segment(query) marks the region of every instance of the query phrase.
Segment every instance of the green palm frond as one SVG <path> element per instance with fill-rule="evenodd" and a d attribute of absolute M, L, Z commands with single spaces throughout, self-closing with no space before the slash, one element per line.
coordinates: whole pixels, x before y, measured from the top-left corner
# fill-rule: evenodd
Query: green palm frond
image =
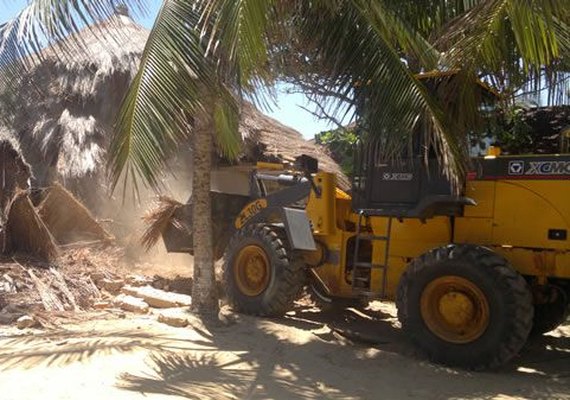
<path fill-rule="evenodd" d="M 221 84 L 220 91 L 215 104 L 213 113 L 216 132 L 216 141 L 217 147 L 223 156 L 230 161 L 236 160 L 240 153 L 242 141 L 239 132 L 240 109 L 239 104 L 236 100 L 233 93 Z"/>
<path fill-rule="evenodd" d="M 440 57 L 439 53 L 432 44 L 406 21 L 400 17 L 397 9 L 392 9 L 393 5 L 384 1 L 369 2 L 359 1 L 353 3 L 360 8 L 362 15 L 371 27 L 376 30 L 383 37 L 391 40 L 395 47 L 401 50 L 402 56 L 409 60 L 413 59 L 417 60 L 422 68 L 430 70 L 436 68 Z"/>
<path fill-rule="evenodd" d="M 157 186 L 168 157 L 180 142 L 189 135 L 186 116 L 196 115 L 196 110 L 211 107 L 216 130 L 215 135 L 218 149 L 228 159 L 236 159 L 241 149 L 241 139 L 238 132 L 240 111 L 236 95 L 243 89 L 254 94 L 270 81 L 271 76 L 267 67 L 268 54 L 266 32 L 270 24 L 269 16 L 273 9 L 273 1 L 247 0 L 234 1 L 226 0 L 200 1 L 169 0 L 165 2 L 153 29 L 145 50 L 140 71 L 128 94 L 118 127 L 118 133 L 111 147 L 111 170 L 115 184 L 121 176 L 130 179 L 140 176 L 152 186 Z"/>
<path fill-rule="evenodd" d="M 328 67 L 330 90 L 350 95 L 367 132 L 381 142 L 384 156 L 388 158 L 397 156 L 408 143 L 421 121 L 427 123 L 427 130 L 431 131 L 435 146 L 450 176 L 461 178 L 464 172 L 465 159 L 460 139 L 460 131 L 454 121 L 445 114 L 439 102 L 430 97 L 426 89 L 414 76 L 403 60 L 395 45 L 399 45 L 403 48 L 409 48 L 409 40 L 416 36 L 405 29 L 403 22 L 398 29 L 393 29 L 393 22 L 398 16 L 391 14 L 388 7 L 381 7 L 381 2 L 351 0 L 338 3 L 338 9 L 324 8 L 320 9 L 306 5 L 300 14 L 306 17 L 300 21 L 300 27 L 306 40 L 312 40 L 319 60 Z M 424 46 L 424 55 L 434 50 L 428 46 Z M 416 41 L 414 45 L 421 50 L 422 42 Z"/>
<path fill-rule="evenodd" d="M 528 1 L 506 0 L 483 0 L 462 15 L 451 22 L 436 44 L 446 52 L 446 62 L 453 67 L 459 67 L 500 77 L 504 80 L 510 80 L 515 82 L 529 80 L 540 80 L 544 70 L 556 69 L 560 67 L 562 61 L 570 57 L 569 13 L 567 0 L 538 0 Z"/>
<path fill-rule="evenodd" d="M 210 39 L 208 45 L 208 51 L 215 54 L 223 54 L 223 58 L 227 63 L 227 67 L 237 73 L 238 82 L 245 86 L 252 82 L 256 82 L 267 75 L 267 71 L 264 67 L 268 60 L 268 52 L 266 36 L 272 22 L 271 14 L 277 0 L 211 0 L 207 1 L 201 0 L 203 9 L 201 25 L 202 29 Z"/>
<path fill-rule="evenodd" d="M 441 50 L 446 52 L 445 65 L 450 68 L 468 68 L 470 72 L 484 76 L 509 97 L 521 92 L 538 95 L 544 90 L 548 90 L 549 104 L 561 103 L 569 101 L 564 76 L 568 74 L 568 68 L 570 53 L 569 42 L 570 6 L 567 0 L 534 0 L 528 1 L 506 0 L 401 0 L 390 3 L 395 11 L 404 21 L 431 41 Z"/>
<path fill-rule="evenodd" d="M 480 2 L 482 0 L 398 0 L 389 3 L 401 18 L 425 38 L 436 37 L 442 27 L 452 20 L 463 14 Z"/>
<path fill-rule="evenodd" d="M 204 48 L 200 32 L 196 27 L 200 16 L 199 12 L 190 1 L 181 1 L 167 0 L 163 4 L 145 48 L 138 73 L 125 99 L 116 128 L 116 134 L 110 148 L 110 170 L 115 186 L 121 177 L 136 181 L 141 178 L 152 187 L 160 186 L 160 178 L 169 158 L 176 149 L 179 143 L 189 137 L 190 116 L 195 115 L 198 110 L 203 110 L 205 93 L 214 93 L 217 89 L 218 81 L 213 73 L 214 69 L 212 61 L 204 57 Z"/>

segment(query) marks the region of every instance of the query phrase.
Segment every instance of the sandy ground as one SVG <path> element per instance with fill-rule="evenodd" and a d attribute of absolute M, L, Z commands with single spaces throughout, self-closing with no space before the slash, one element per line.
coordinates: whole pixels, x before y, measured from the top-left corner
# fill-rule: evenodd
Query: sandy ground
<path fill-rule="evenodd" d="M 451 369 L 431 364 L 415 352 L 397 328 L 392 305 L 376 303 L 373 311 L 357 312 L 352 309 L 333 316 L 320 313 L 309 307 L 300 307 L 285 318 L 272 320 L 241 316 L 231 325 L 210 327 L 195 319 L 190 328 L 174 328 L 158 323 L 153 315 L 121 318 L 102 313 L 48 332 L 19 332 L 14 329 L 0 331 L 0 400 L 47 399 L 386 399 L 570 399 L 570 324 L 525 347 L 521 357 L 499 371 L 479 373 Z"/>

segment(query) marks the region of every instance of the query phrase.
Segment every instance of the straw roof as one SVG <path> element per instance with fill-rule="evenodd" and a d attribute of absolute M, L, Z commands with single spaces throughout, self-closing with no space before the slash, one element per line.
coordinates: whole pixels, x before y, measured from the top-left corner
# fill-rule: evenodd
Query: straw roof
<path fill-rule="evenodd" d="M 32 165 L 39 185 L 49 184 L 56 175 L 66 180 L 98 175 L 103 164 L 106 150 L 116 113 L 131 81 L 135 76 L 148 34 L 147 30 L 139 26 L 127 16 L 118 14 L 100 24 L 86 28 L 77 35 L 85 47 L 81 50 L 73 40 L 66 40 L 56 45 L 67 48 L 69 54 L 58 59 L 53 46 L 44 50 L 37 56 L 41 62 L 31 70 L 29 74 L 21 78 L 20 90 L 12 99 L 13 118 L 11 123 L 16 130 L 27 158 Z M 102 35 L 109 31 L 111 35 Z M 115 37 L 117 39 L 101 39 Z"/>
<path fill-rule="evenodd" d="M 338 178 L 338 185 L 345 190 L 350 187 L 350 183 L 338 164 L 329 156 L 323 148 L 310 141 L 304 140 L 302 134 L 295 130 L 282 124 L 276 120 L 263 114 L 250 104 L 246 103 L 242 107 L 240 131 L 245 140 L 243 161 L 293 162 L 295 158 L 303 154 L 308 155 L 319 160 L 319 168 L 325 171 L 335 173 Z"/>
<path fill-rule="evenodd" d="M 20 158 L 25 165 L 21 151 L 19 143 L 17 139 L 11 131 L 5 127 L 0 124 L 0 145 L 10 150 L 15 158 Z M 26 163 L 26 167 L 29 171 L 29 167 Z"/>
<path fill-rule="evenodd" d="M 48 185 L 58 178 L 64 181 L 68 188 L 86 180 L 91 191 L 95 180 L 102 182 L 104 178 L 105 156 L 117 112 L 130 83 L 136 74 L 149 31 L 136 23 L 122 10 L 103 23 L 86 28 L 76 35 L 84 45 L 83 51 L 69 39 L 56 45 L 68 49 L 70 54 L 61 58 L 57 57 L 52 46 L 40 53 L 41 63 L 21 80 L 21 88 L 14 99 L 12 121 L 27 159 L 33 167 L 37 186 Z M 321 150 L 305 141 L 299 133 L 262 114 L 246 103 L 240 129 L 245 141 L 243 162 L 253 162 L 258 159 L 289 160 L 300 154 L 308 154 L 319 159 L 323 169 L 341 174 L 339 166 Z"/>
<path fill-rule="evenodd" d="M 7 206 L 9 205 L 17 191 L 28 189 L 29 181 L 31 174 L 30 166 L 26 162 L 20 150 L 18 142 L 12 133 L 0 125 L 0 175 L 3 179 L 0 179 L 0 225 L 2 225 L 5 218 L 4 214 Z"/>

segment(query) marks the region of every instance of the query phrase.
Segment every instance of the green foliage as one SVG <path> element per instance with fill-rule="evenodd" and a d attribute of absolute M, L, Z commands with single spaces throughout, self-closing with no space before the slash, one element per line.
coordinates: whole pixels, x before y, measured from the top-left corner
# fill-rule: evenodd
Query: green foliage
<path fill-rule="evenodd" d="M 151 186 L 158 187 L 160 174 L 165 166 L 168 157 L 188 133 L 186 113 L 194 114 L 200 107 L 199 97 L 202 87 L 215 88 L 215 81 L 211 75 L 204 73 L 209 67 L 200 44 L 200 32 L 195 28 L 200 14 L 184 2 L 165 1 L 159 13 L 155 26 L 150 35 L 141 62 L 140 69 L 131 86 L 124 101 L 110 150 L 110 163 L 114 185 L 122 175 L 126 181 L 132 179 L 136 183 L 138 177 L 144 177 Z M 185 27 L 185 22 L 189 22 L 195 27 L 191 30 Z"/>
<path fill-rule="evenodd" d="M 348 99 L 364 129 L 380 144 L 387 157 L 398 155 L 420 123 L 428 133 L 447 173 L 458 182 L 464 174 L 467 152 L 466 134 L 477 110 L 472 80 L 485 75 L 501 90 L 512 90 L 530 79 L 539 82 L 544 74 L 549 77 L 569 65 L 570 45 L 570 14 L 567 0 L 314 0 L 165 0 L 146 47 L 140 71 L 124 103 L 111 150 L 111 173 L 116 183 L 120 176 L 139 178 L 156 187 L 167 160 L 179 143 L 192 133 L 187 129 L 189 120 L 205 110 L 214 113 L 217 143 L 227 156 L 236 155 L 240 139 L 236 131 L 239 107 L 236 98 L 245 92 L 261 103 L 264 99 L 263 92 L 272 79 L 286 69 L 287 54 L 303 63 L 302 75 L 318 81 L 324 91 L 316 99 L 335 116 L 345 111 L 338 101 Z M 10 85 L 11 78 L 26 70 L 34 60 L 29 57 L 43 45 L 69 38 L 81 47 L 77 34 L 83 25 L 109 18 L 119 2 L 115 0 L 30 0 L 22 13 L 0 28 L 0 85 Z M 459 103 L 444 95 L 434 99 L 413 74 L 420 71 L 428 71 L 442 67 L 446 69 L 459 69 Z M 141 11 L 146 0 L 122 0 L 126 5 Z M 68 55 L 72 49 L 66 46 L 55 49 Z"/>
<path fill-rule="evenodd" d="M 568 119 L 570 115 L 570 106 L 546 107 L 529 107 L 523 104 L 503 105 L 487 115 L 484 129 L 472 132 L 470 137 L 473 148 L 473 155 L 485 155 L 488 144 L 500 147 L 503 154 L 515 155 L 530 154 L 544 154 L 567 153 L 566 129 Z"/>
<path fill-rule="evenodd" d="M 348 128 L 344 129 L 340 128 L 339 129 L 323 132 L 315 135 L 315 142 L 327 148 L 330 153 L 332 158 L 340 165 L 343 171 L 347 176 L 352 177 L 354 170 L 354 149 L 358 140 L 358 136 L 353 129 Z"/>
<path fill-rule="evenodd" d="M 532 134 L 533 130 L 531 126 L 526 123 L 524 119 L 524 109 L 516 106 L 507 109 L 502 113 L 502 117 L 497 128 L 498 128 L 494 133 L 500 146 L 506 151 L 512 154 L 519 154 L 527 152 L 533 147 L 534 138 Z"/>
<path fill-rule="evenodd" d="M 558 118 L 564 118 L 563 115 L 555 115 L 559 113 L 564 114 L 562 108 L 529 109 L 519 105 L 504 107 L 497 111 L 497 115 L 489 124 L 487 135 L 504 153 L 513 155 L 522 154 L 548 154 L 564 152 L 564 122 L 561 126 L 555 122 Z"/>

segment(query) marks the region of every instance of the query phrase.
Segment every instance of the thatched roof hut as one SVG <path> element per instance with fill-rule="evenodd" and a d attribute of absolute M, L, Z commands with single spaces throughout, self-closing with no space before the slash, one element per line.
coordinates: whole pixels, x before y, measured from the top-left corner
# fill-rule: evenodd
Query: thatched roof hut
<path fill-rule="evenodd" d="M 136 73 L 148 32 L 125 15 L 118 14 L 105 22 L 85 29 L 78 34 L 86 49 L 81 51 L 70 39 L 59 44 L 71 48 L 71 54 L 62 58 L 57 58 L 53 47 L 45 49 L 39 56 L 41 61 L 28 75 L 21 78 L 20 89 L 16 95 L 11 96 L 13 117 L 11 123 L 19 138 L 27 158 L 32 165 L 37 185 L 46 186 L 58 177 L 70 184 L 75 180 L 87 177 L 94 178 L 100 175 L 115 116 L 130 83 Z M 117 39 L 102 40 L 102 33 L 109 32 Z"/>
<path fill-rule="evenodd" d="M 105 186 L 105 156 L 117 112 L 130 83 L 136 74 L 149 31 L 135 23 L 124 9 L 106 21 L 84 29 L 78 34 L 85 47 L 81 50 L 69 39 L 57 45 L 74 49 L 69 56 L 61 58 L 56 57 L 53 46 L 41 52 L 42 62 L 21 80 L 21 90 L 11 98 L 11 123 L 20 139 L 24 153 L 33 168 L 36 186 L 47 186 L 56 180 L 60 180 L 93 209 L 100 199 L 91 199 L 95 180 L 101 188 Z M 262 114 L 247 103 L 244 107 L 244 118 L 240 125 L 242 136 L 246 139 L 241 162 L 246 163 L 262 160 L 289 160 L 303 153 L 317 157 L 321 162 L 323 169 L 342 174 L 338 165 L 320 149 L 304 140 L 299 133 Z M 182 157 L 185 163 L 190 157 Z"/>

